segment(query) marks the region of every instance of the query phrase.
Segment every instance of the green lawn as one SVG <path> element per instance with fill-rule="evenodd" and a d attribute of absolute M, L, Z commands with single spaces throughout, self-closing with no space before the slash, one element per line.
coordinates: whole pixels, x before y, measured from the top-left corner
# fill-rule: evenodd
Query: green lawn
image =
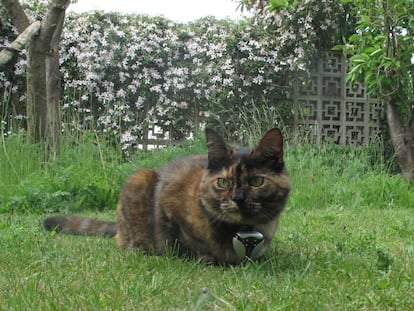
<path fill-rule="evenodd" d="M 29 168 L 21 161 L 26 148 L 8 146 L 8 161 L 0 152 L 0 185 L 0 310 L 414 310 L 414 186 L 397 176 L 390 175 L 384 165 L 369 148 L 356 148 L 298 146 L 287 149 L 286 159 L 292 179 L 292 193 L 287 207 L 282 217 L 276 238 L 263 261 L 235 267 L 219 267 L 169 256 L 159 257 L 144 255 L 138 251 L 118 250 L 112 239 L 58 235 L 44 231 L 40 225 L 44 216 L 58 212 L 75 213 L 113 220 L 116 197 L 124 178 L 139 165 L 155 167 L 179 154 L 203 151 L 203 143 L 183 148 L 171 148 L 152 153 L 140 153 L 127 162 L 112 154 L 105 146 L 84 145 L 65 151 L 57 161 L 40 166 L 32 161 Z M 13 165 L 13 174 L 5 170 Z M 96 151 L 98 147 L 103 148 L 103 153 Z"/>
<path fill-rule="evenodd" d="M 112 239 L 55 235 L 43 231 L 39 225 L 41 217 L 30 215 L 15 215 L 2 217 L 0 228 L 0 244 L 2 248 L 0 259 L 0 310 L 231 310 L 412 310 L 414 303 L 414 217 L 412 209 L 387 210 L 348 208 L 326 208 L 315 211 L 305 211 L 298 208 L 288 208 L 282 219 L 279 232 L 264 261 L 231 268 L 208 266 L 194 261 L 168 257 L 146 256 L 139 252 L 117 249 Z M 97 213 L 100 217 L 111 218 L 110 213 Z"/>

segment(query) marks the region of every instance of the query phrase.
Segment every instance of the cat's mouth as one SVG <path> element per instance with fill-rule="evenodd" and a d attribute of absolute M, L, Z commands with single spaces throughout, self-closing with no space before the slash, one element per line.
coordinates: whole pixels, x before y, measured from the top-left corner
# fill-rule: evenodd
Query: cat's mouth
<path fill-rule="evenodd" d="M 262 207 L 260 203 L 252 202 L 244 202 L 243 204 L 239 204 L 238 207 L 241 213 L 245 215 L 253 215 L 258 213 L 261 211 Z"/>
<path fill-rule="evenodd" d="M 240 203 L 235 203 L 235 206 L 226 210 L 226 212 L 231 213 L 239 214 L 243 216 L 253 216 L 259 213 L 262 209 L 262 207 L 260 203 L 252 202 L 238 202 Z"/>
<path fill-rule="evenodd" d="M 254 220 L 256 217 L 262 211 L 262 207 L 260 203 L 248 202 L 247 201 L 237 203 L 237 205 L 235 201 L 234 204 L 222 204 L 221 209 L 222 213 L 221 213 L 219 218 L 223 220 L 235 223 L 245 222 L 247 221 Z"/>

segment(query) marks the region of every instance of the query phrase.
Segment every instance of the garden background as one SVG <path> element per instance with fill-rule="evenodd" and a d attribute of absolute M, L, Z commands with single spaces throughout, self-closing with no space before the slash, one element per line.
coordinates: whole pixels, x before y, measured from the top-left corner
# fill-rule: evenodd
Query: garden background
<path fill-rule="evenodd" d="M 46 156 L 43 143 L 32 143 L 26 136 L 26 60 L 22 52 L 0 72 L 1 108 L 0 197 L 0 309 L 9 310 L 37 309 L 137 310 L 410 310 L 414 305 L 414 249 L 413 184 L 396 173 L 395 157 L 385 135 L 376 139 L 374 143 L 354 147 L 311 143 L 301 135 L 292 133 L 295 114 L 291 90 L 295 81 L 306 87 L 312 64 L 355 30 L 355 24 L 342 1 L 303 1 L 294 11 L 284 8 L 284 18 L 257 7 L 257 14 L 250 20 L 237 22 L 207 18 L 186 24 L 174 23 L 166 19 L 112 13 L 72 14 L 67 16 L 60 46 L 60 59 L 63 95 L 60 109 L 61 125 L 60 152 Z M 171 256 L 160 257 L 148 256 L 138 251 L 118 250 L 111 239 L 66 236 L 45 232 L 39 224 L 46 215 L 58 213 L 79 214 L 113 220 L 117 196 L 126 177 L 140 166 L 155 168 L 177 156 L 206 152 L 205 141 L 201 128 L 205 124 L 214 127 L 232 141 L 253 145 L 264 131 L 273 126 L 281 127 L 285 136 L 286 163 L 292 180 L 292 192 L 275 240 L 263 261 L 236 267 L 215 267 Z M 169 132 L 176 145 L 153 151 L 139 150 L 147 131 L 156 126 Z M 2 10 L 0 45 L 7 46 L 17 35 Z M 45 12 L 41 2 L 33 1 L 29 5 L 28 15 L 41 18 Z"/>
<path fill-rule="evenodd" d="M 60 56 L 63 96 L 61 114 L 63 122 L 70 127 L 63 130 L 74 131 L 80 128 L 109 133 L 119 140 L 124 151 L 131 152 L 147 137 L 147 130 L 156 126 L 169 133 L 169 138 L 177 140 L 183 139 L 207 122 L 225 132 L 230 138 L 246 140 L 250 112 L 263 110 L 270 111 L 269 120 L 277 120 L 278 126 L 290 126 L 293 119 L 293 83 L 309 76 L 308 68 L 314 62 L 323 57 L 328 47 L 342 33 L 335 30 L 343 28 L 330 13 L 334 8 L 321 6 L 312 10 L 322 9 L 319 23 L 327 25 L 315 32 L 315 22 L 305 16 L 309 14 L 304 7 L 297 33 L 286 31 L 281 37 L 269 30 L 269 23 L 259 18 L 238 22 L 208 18 L 185 24 L 174 23 L 166 19 L 98 12 L 91 14 L 71 14 L 66 19 L 60 47 Z M 0 85 L 4 99 L 2 109 L 2 129 L 6 133 L 25 128 L 26 59 L 19 56 L 0 76 Z M 6 46 L 15 35 L 6 19 L 3 23 L 3 38 L 10 38 L 1 43 Z M 31 14 L 39 19 L 44 11 L 39 8 Z M 338 17 L 344 10 L 341 5 L 337 5 Z M 323 38 L 318 37 L 321 30 L 327 30 Z M 263 127 L 273 125 L 264 123 Z M 271 29 L 277 29 L 277 23 Z M 246 127 L 239 127 L 244 122 Z"/>

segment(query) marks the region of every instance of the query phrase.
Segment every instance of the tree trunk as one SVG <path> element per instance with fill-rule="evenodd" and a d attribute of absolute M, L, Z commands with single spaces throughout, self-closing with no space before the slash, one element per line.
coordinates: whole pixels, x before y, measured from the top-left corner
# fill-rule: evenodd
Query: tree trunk
<path fill-rule="evenodd" d="M 45 22 L 55 23 L 53 27 L 54 29 L 50 42 L 49 50 L 46 56 L 46 93 L 47 113 L 46 136 L 46 140 L 51 148 L 53 148 L 56 153 L 59 149 L 59 139 L 61 127 L 60 116 L 60 104 L 62 87 L 61 86 L 60 68 L 59 59 L 59 43 L 62 32 L 65 15 L 65 11 L 69 3 L 69 0 L 61 0 L 59 1 L 54 1 L 58 4 L 51 10 L 55 10 L 56 19 L 50 21 L 46 20 Z"/>
<path fill-rule="evenodd" d="M 38 38 L 29 44 L 27 50 L 27 101 L 26 105 L 27 115 L 27 130 L 29 138 L 33 142 L 41 142 L 45 140 L 46 126 L 47 107 L 46 102 L 46 91 L 45 87 L 46 83 L 46 50 L 42 42 Z"/>
<path fill-rule="evenodd" d="M 403 177 L 407 180 L 414 180 L 414 111 L 412 110 L 411 120 L 408 126 L 404 126 L 401 120 L 398 108 L 395 103 L 391 102 L 386 103 L 387 113 L 387 120 L 390 132 L 391 139 L 395 152 L 397 161 L 401 171 Z"/>
<path fill-rule="evenodd" d="M 60 116 L 59 112 L 61 93 L 61 89 L 59 65 L 58 45 L 62 31 L 65 12 L 70 0 L 53 0 L 50 4 L 46 15 L 42 22 L 42 27 L 38 38 L 31 43 L 29 51 L 30 61 L 28 64 L 28 94 L 32 94 L 28 98 L 27 106 L 28 112 L 28 131 L 34 142 L 38 141 L 46 143 L 47 151 L 58 152 L 59 146 L 60 122 Z"/>
<path fill-rule="evenodd" d="M 27 132 L 32 142 L 42 142 L 46 144 L 46 152 L 57 152 L 59 147 L 60 121 L 59 106 L 60 108 L 61 89 L 59 63 L 58 45 L 62 31 L 65 15 L 65 11 L 71 0 L 51 0 L 45 16 L 41 23 L 40 31 L 38 36 L 31 40 L 27 47 Z M 18 0 L 2 0 L 4 5 L 19 33 L 21 33 L 29 26 L 30 22 Z"/>

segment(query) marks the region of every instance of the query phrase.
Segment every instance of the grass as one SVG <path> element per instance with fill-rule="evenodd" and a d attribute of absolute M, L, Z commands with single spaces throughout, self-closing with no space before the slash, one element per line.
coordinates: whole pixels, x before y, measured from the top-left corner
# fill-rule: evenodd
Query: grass
<path fill-rule="evenodd" d="M 11 162 L 5 161 L 5 154 L 0 152 L 0 243 L 2 247 L 0 259 L 0 310 L 157 310 L 412 310 L 414 302 L 414 187 L 398 176 L 390 176 L 381 162 L 373 161 L 375 155 L 370 148 L 343 148 L 336 146 L 315 147 L 303 145 L 287 148 L 286 159 L 292 180 L 292 193 L 275 239 L 264 260 L 236 267 L 217 267 L 169 256 L 147 256 L 138 251 L 118 250 L 112 239 L 58 235 L 42 230 L 40 223 L 46 214 L 58 212 L 76 213 L 113 220 L 116 197 L 124 178 L 138 166 L 156 167 L 178 155 L 205 150 L 200 138 L 183 147 L 137 154 L 126 162 L 109 144 L 92 137 L 77 145 L 67 144 L 60 157 L 46 164 L 35 158 L 27 159 L 26 149 L 34 146 L 18 145 L 11 139 L 5 141 Z M 17 174 L 11 175 L 12 163 Z"/>
<path fill-rule="evenodd" d="M 348 209 L 325 209 L 312 213 L 305 213 L 301 210 L 289 209 L 283 217 L 277 237 L 263 262 L 228 268 L 208 266 L 195 262 L 169 257 L 150 257 L 136 251 L 117 250 L 112 239 L 88 238 L 48 234 L 39 228 L 40 217 L 33 215 L 15 215 L 7 217 L 1 224 L 0 237 L 2 252 L 0 259 L 0 307 L 5 310 L 26 310 L 34 306 L 39 310 L 211 310 L 410 310 L 414 304 L 413 269 L 414 244 L 412 240 L 414 221 L 411 210 L 363 210 L 352 208 Z M 112 214 L 100 212 L 99 217 L 113 218 Z"/>

